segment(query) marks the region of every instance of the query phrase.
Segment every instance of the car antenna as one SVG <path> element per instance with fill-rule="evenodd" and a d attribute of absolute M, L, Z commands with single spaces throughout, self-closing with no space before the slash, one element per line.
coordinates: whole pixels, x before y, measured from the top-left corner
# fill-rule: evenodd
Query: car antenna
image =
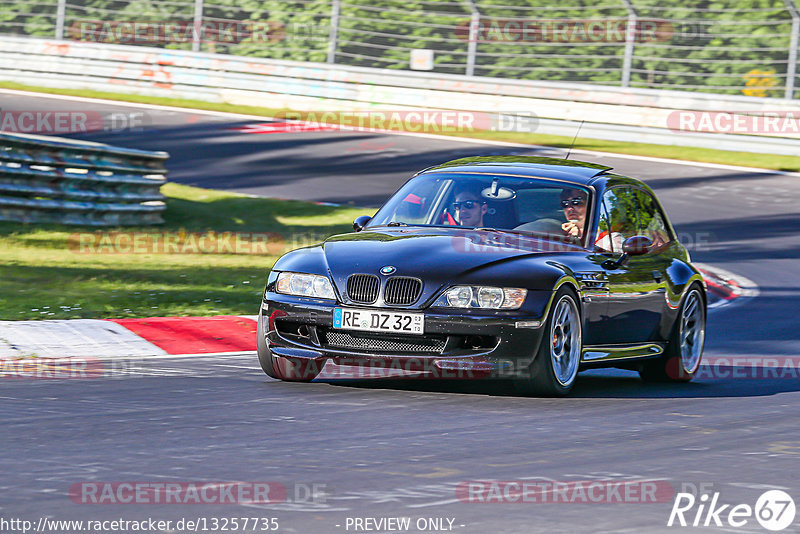
<path fill-rule="evenodd" d="M 585 121 L 586 120 L 582 120 L 576 133 L 573 139 L 569 149 L 565 158 L 563 159 L 568 160 L 569 157 L 572 149 L 583 125 Z"/>

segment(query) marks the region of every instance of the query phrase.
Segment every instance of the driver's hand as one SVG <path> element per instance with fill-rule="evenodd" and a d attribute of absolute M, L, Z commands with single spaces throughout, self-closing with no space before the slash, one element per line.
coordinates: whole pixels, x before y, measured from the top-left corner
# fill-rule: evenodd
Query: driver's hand
<path fill-rule="evenodd" d="M 579 227 L 578 220 L 570 220 L 560 226 L 566 235 L 577 237 L 581 237 L 581 228 Z"/>

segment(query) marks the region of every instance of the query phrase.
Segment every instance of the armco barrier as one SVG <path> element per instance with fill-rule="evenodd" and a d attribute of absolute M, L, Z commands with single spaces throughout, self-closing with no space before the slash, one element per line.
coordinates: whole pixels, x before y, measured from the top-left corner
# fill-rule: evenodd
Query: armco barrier
<path fill-rule="evenodd" d="M 60 138 L 0 133 L 0 220 L 107 226 L 149 225 L 163 223 L 161 216 L 166 207 L 159 189 L 166 181 L 164 163 L 168 156 L 166 152 L 150 152 Z"/>
<path fill-rule="evenodd" d="M 0 37 L 0 79 L 38 85 L 184 98 L 244 105 L 314 111 L 369 109 L 425 109 L 478 111 L 497 116 L 530 111 L 539 118 L 536 133 L 572 136 L 579 121 L 585 121 L 581 137 L 633 142 L 641 142 L 777 154 L 798 155 L 800 132 L 791 131 L 754 134 L 674 131 L 674 113 L 682 111 L 719 111 L 753 115 L 767 112 L 799 115 L 797 101 L 779 99 L 607 87 L 590 85 L 509 80 L 285 61 L 140 47 L 26 38 Z"/>

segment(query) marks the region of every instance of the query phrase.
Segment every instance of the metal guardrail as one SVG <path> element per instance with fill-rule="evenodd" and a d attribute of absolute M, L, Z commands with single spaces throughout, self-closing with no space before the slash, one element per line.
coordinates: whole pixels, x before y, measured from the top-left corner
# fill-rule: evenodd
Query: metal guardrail
<path fill-rule="evenodd" d="M 673 131 L 676 111 L 722 111 L 746 114 L 774 112 L 798 114 L 796 101 L 779 99 L 595 86 L 555 82 L 540 82 L 461 76 L 251 58 L 132 46 L 80 43 L 24 38 L 0 37 L 0 79 L 46 86 L 120 92 L 305 111 L 397 110 L 426 109 L 483 112 L 493 117 L 526 113 L 538 117 L 536 133 L 573 137 L 579 121 L 586 121 L 580 136 L 590 138 L 798 156 L 800 132 L 752 134 Z"/>
<path fill-rule="evenodd" d="M 164 163 L 168 156 L 167 152 L 151 152 L 67 139 L 32 135 L 0 133 L 0 220 L 36 223 L 48 222 L 75 225 L 116 226 L 150 225 L 164 223 L 161 216 L 166 207 L 159 189 L 166 181 Z"/>

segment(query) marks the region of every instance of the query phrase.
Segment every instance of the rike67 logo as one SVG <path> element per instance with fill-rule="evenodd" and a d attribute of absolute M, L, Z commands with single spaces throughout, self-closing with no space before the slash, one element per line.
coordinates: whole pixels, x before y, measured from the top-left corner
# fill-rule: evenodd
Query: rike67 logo
<path fill-rule="evenodd" d="M 754 506 L 744 503 L 739 504 L 721 503 L 719 492 L 703 493 L 698 496 L 692 493 L 677 492 L 668 521 L 666 526 L 697 527 L 730 527 L 739 528 L 749 526 L 754 518 L 765 529 L 772 531 L 781 531 L 793 524 L 796 512 L 795 503 L 789 494 L 780 490 L 769 490 L 760 495 Z"/>

